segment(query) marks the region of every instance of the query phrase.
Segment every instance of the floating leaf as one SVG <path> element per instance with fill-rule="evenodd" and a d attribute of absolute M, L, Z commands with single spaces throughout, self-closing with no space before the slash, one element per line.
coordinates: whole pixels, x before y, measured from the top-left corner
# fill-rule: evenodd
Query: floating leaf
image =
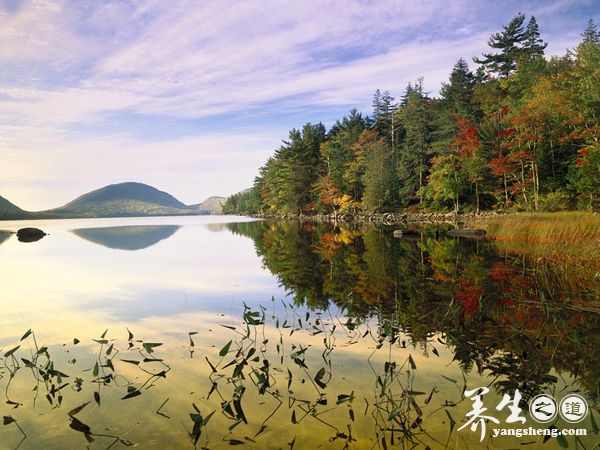
<path fill-rule="evenodd" d="M 135 360 L 131 360 L 121 359 L 121 361 L 127 363 L 137 365 L 141 364 L 140 363 L 140 361 Z"/>
<path fill-rule="evenodd" d="M 431 391 L 429 395 L 425 401 L 424 400 L 425 405 L 429 404 L 435 391 L 437 391 L 436 390 L 435 386 Z"/>
<path fill-rule="evenodd" d="M 215 367 L 208 359 L 206 356 L 205 358 L 211 368 L 213 373 L 216 373 L 217 371 Z"/>
<path fill-rule="evenodd" d="M 128 341 L 131 341 L 134 337 L 134 336 L 128 328 L 126 328 L 128 332 Z"/>
<path fill-rule="evenodd" d="M 22 362 L 28 367 L 32 367 L 33 365 L 34 364 L 30 361 L 24 358 L 21 358 Z"/>
<path fill-rule="evenodd" d="M 326 372 L 325 368 L 321 368 L 317 373 L 314 378 L 315 383 L 322 389 L 324 389 L 328 386 L 322 380 L 326 373 Z"/>
<path fill-rule="evenodd" d="M 246 444 L 244 443 L 246 442 L 235 439 L 231 439 L 228 441 L 230 446 L 234 446 Z"/>
<path fill-rule="evenodd" d="M 107 329 L 102 333 L 101 338 L 104 339 L 108 331 L 108 329 Z"/>
<path fill-rule="evenodd" d="M 143 343 L 143 346 L 147 353 L 153 353 L 153 350 L 154 348 L 162 345 L 162 343 Z"/>
<path fill-rule="evenodd" d="M 99 372 L 99 366 L 98 362 L 96 362 L 93 369 L 93 376 L 96 377 L 98 376 Z"/>
<path fill-rule="evenodd" d="M 4 425 L 8 425 L 12 423 L 16 422 L 16 420 L 10 416 L 3 416 L 3 423 Z"/>
<path fill-rule="evenodd" d="M 99 406 L 100 404 L 100 395 L 98 391 L 94 391 L 94 399 Z"/>
<path fill-rule="evenodd" d="M 141 391 L 139 389 L 135 389 L 131 391 L 123 397 L 122 396 L 122 400 L 133 398 L 138 396 L 141 395 Z"/>
<path fill-rule="evenodd" d="M 432 353 L 439 357 L 440 356 L 438 350 L 434 347 L 432 347 Z"/>
<path fill-rule="evenodd" d="M 219 356 L 223 357 L 227 355 L 232 344 L 232 340 L 231 340 L 220 350 L 219 355 Z"/>
<path fill-rule="evenodd" d="M 309 369 L 308 368 L 305 363 L 304 360 L 302 360 L 298 358 L 293 358 L 293 361 L 298 365 L 303 368 Z"/>
<path fill-rule="evenodd" d="M 4 355 L 5 358 L 10 356 L 14 354 L 20 347 L 20 344 L 12 349 L 6 352 Z"/>
<path fill-rule="evenodd" d="M 416 364 L 414 360 L 411 355 L 409 355 L 408 360 L 410 365 L 413 370 L 416 370 Z"/>
<path fill-rule="evenodd" d="M 245 415 L 241 405 L 241 400 L 237 399 L 233 401 L 233 405 L 236 412 L 237 418 L 240 419 L 246 424 L 248 423 Z"/>
<path fill-rule="evenodd" d="M 353 391 L 350 395 L 344 394 L 342 394 L 338 395 L 336 403 L 338 405 L 345 402 L 352 402 L 352 401 L 354 398 L 354 393 Z"/>
<path fill-rule="evenodd" d="M 69 417 L 70 416 L 73 416 L 77 414 L 87 406 L 90 402 L 88 401 L 75 408 L 68 412 Z"/>
<path fill-rule="evenodd" d="M 231 406 L 230 402 L 222 402 L 221 406 L 224 413 L 224 414 L 230 418 L 234 418 L 236 416 L 235 415 Z"/>
<path fill-rule="evenodd" d="M 20 341 L 22 341 L 28 337 L 32 334 L 32 330 L 30 329 L 21 337 Z"/>
<path fill-rule="evenodd" d="M 73 344 L 76 345 L 80 342 L 80 340 L 76 338 L 73 339 Z"/>
<path fill-rule="evenodd" d="M 85 434 L 90 434 L 91 432 L 91 428 L 87 425 L 80 421 L 74 417 L 71 417 L 71 422 L 69 426 L 73 429 L 73 430 L 81 432 Z"/>

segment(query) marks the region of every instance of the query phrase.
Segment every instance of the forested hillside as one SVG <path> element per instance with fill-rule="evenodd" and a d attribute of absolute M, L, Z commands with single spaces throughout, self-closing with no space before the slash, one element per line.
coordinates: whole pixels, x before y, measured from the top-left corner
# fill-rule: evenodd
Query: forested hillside
<path fill-rule="evenodd" d="M 327 131 L 323 124 L 308 124 L 290 131 L 289 136 L 259 171 L 252 189 L 230 197 L 223 208 L 226 213 L 259 214 L 342 214 L 356 212 L 382 212 L 423 209 L 460 212 L 496 209 L 529 210 L 600 209 L 600 33 L 591 19 L 579 45 L 561 57 L 546 58 L 544 52 L 547 45 L 542 38 L 535 18 L 520 14 L 487 41 L 491 51 L 473 59 L 476 69 L 472 72 L 466 60 L 460 57 L 451 70 L 449 80 L 440 87 L 439 97 L 433 98 L 424 91 L 422 79 L 417 78 L 396 98 L 387 91 L 377 90 L 373 97 L 373 111 L 368 116 L 353 109 Z"/>

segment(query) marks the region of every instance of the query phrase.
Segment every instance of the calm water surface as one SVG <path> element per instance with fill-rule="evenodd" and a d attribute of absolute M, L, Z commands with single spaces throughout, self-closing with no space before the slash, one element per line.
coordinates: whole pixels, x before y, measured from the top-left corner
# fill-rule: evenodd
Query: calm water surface
<path fill-rule="evenodd" d="M 426 228 L 397 240 L 390 229 L 255 221 L 239 217 L 188 217 L 64 220 L 37 222 L 0 222 L 0 230 L 13 231 L 25 226 L 37 226 L 50 234 L 39 241 L 22 244 L 14 235 L 0 234 L 0 298 L 3 308 L 0 336 L 0 382 L 4 395 L 0 448 L 227 448 L 235 444 L 245 448 L 540 448 L 591 448 L 598 443 L 598 412 L 600 325 L 597 293 L 600 280 L 584 270 L 537 263 L 522 255 L 501 253 L 490 241 L 446 238 L 443 228 Z M 568 423 L 560 416 L 543 424 L 532 420 L 527 410 L 529 400 L 543 392 L 559 401 L 574 392 L 584 397 L 591 409 L 580 423 Z M 541 436 L 494 436 L 492 428 L 585 429 L 588 436 L 545 439 Z M 466 426 L 474 400 L 464 393 L 480 386 L 490 390 L 482 397 L 488 416 L 498 419 Z M 496 408 L 506 394 L 527 422 L 507 423 L 512 410 Z M 514 400 L 517 388 L 522 401 Z"/>

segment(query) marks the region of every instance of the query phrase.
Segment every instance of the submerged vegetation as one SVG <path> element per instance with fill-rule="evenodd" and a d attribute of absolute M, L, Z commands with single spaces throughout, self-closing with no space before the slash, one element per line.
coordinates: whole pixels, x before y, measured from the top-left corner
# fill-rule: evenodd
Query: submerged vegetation
<path fill-rule="evenodd" d="M 490 36 L 491 52 L 473 60 L 479 65 L 474 74 L 461 57 L 452 69 L 448 82 L 442 85 L 439 98 L 432 98 L 424 91 L 422 78 L 409 84 L 397 100 L 387 91 L 376 90 L 373 99 L 373 113 L 368 117 L 354 110 L 327 130 L 323 124 L 308 124 L 290 131 L 289 136 L 260 170 L 252 189 L 229 198 L 223 208 L 226 213 L 285 215 L 325 214 L 334 216 L 365 212 L 413 211 L 425 209 L 458 212 L 489 210 L 546 211 L 600 208 L 600 174 L 600 99 L 597 88 L 600 84 L 600 33 L 591 19 L 583 34 L 581 43 L 561 57 L 544 58 L 547 43 L 543 41 L 535 18 L 519 14 L 501 31 Z"/>
<path fill-rule="evenodd" d="M 60 347 L 39 346 L 34 331 L 28 330 L 15 345 L 2 350 L 2 386 L 10 412 L 4 414 L 4 426 L 14 426 L 12 435 L 5 432 L 3 440 L 14 448 L 85 443 L 90 448 L 122 448 L 136 445 L 181 448 L 219 448 L 241 445 L 247 448 L 314 448 L 325 444 L 333 448 L 480 448 L 479 434 L 465 429 L 470 402 L 464 391 L 486 386 L 494 389 L 490 402 L 518 388 L 524 396 L 520 406 L 526 414 L 528 400 L 542 391 L 558 397 L 582 389 L 567 373 L 555 372 L 549 356 L 530 347 L 531 356 L 525 358 L 528 336 L 526 330 L 504 339 L 495 351 L 490 344 L 498 336 L 478 318 L 472 318 L 475 331 L 460 327 L 451 332 L 433 330 L 420 337 L 418 330 L 408 324 L 401 309 L 385 313 L 381 311 L 371 318 L 346 316 L 334 310 L 311 311 L 274 299 L 268 307 L 251 308 L 245 304 L 239 320 L 222 324 L 219 345 L 207 345 L 197 331 L 180 333 L 180 342 L 173 348 L 162 347 L 164 343 L 139 340 L 127 329 L 127 339 L 113 339 L 107 330 L 89 344 L 75 340 Z M 551 440 L 560 448 L 584 446 L 598 441 L 598 410 L 594 405 L 588 419 L 577 427 L 586 429 L 588 436 L 550 438 L 551 430 L 569 427 L 559 419 L 544 425 L 549 435 L 509 440 L 504 435 L 494 437 L 491 431 L 481 435 L 487 445 L 510 442 L 519 446 Z M 188 359 L 173 353 L 185 339 Z M 445 312 L 455 321 L 462 321 L 451 304 Z M 76 347 L 85 345 L 87 351 L 76 353 Z M 169 387 L 169 378 L 178 377 Z M 504 412 L 495 415 L 504 420 Z"/>

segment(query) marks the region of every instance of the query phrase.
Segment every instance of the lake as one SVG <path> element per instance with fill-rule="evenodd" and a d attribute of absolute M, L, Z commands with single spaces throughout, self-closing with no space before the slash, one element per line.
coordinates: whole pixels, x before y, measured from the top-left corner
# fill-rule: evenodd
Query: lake
<path fill-rule="evenodd" d="M 0 230 L 11 231 L 30 225 L 49 233 L 38 242 L 20 243 L 15 235 L 0 234 L 0 292 L 3 309 L 0 337 L 0 383 L 3 395 L 0 449 L 126 448 L 258 448 L 262 449 L 367 448 L 591 448 L 599 443 L 600 276 L 588 267 L 555 265 L 503 250 L 487 239 L 450 238 L 444 225 L 415 227 L 397 239 L 389 227 L 252 220 L 244 217 L 198 216 L 176 217 L 0 222 Z M 542 436 L 563 431 L 585 433 L 581 436 Z"/>

